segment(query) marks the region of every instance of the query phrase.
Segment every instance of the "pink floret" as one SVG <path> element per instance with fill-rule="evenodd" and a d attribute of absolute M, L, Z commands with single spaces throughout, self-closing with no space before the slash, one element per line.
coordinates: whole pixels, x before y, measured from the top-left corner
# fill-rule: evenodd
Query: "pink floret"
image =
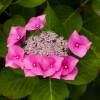
<path fill-rule="evenodd" d="M 78 70 L 76 66 L 79 61 L 79 60 L 72 56 L 65 56 L 63 61 L 62 62 L 60 70 L 58 71 L 53 75 L 52 74 L 52 78 L 62 79 L 67 80 L 74 80 L 76 77 L 78 73 Z"/>
<path fill-rule="evenodd" d="M 77 31 L 74 31 L 70 37 L 69 36 L 68 42 L 66 47 L 70 49 L 72 53 L 76 55 L 77 56 L 81 57 L 81 58 L 85 56 L 90 47 L 92 43 L 92 42 L 87 39 L 88 38 L 82 35 L 79 35 Z"/>
<path fill-rule="evenodd" d="M 46 22 L 45 15 L 43 15 L 39 16 L 30 18 L 28 22 L 25 27 L 26 30 L 30 31 L 39 29 L 43 28 Z"/>
<path fill-rule="evenodd" d="M 16 45 L 13 46 L 12 45 L 9 49 L 8 47 L 8 52 L 6 56 L 6 61 L 5 64 L 6 62 L 5 66 L 7 67 L 16 68 L 21 68 L 23 65 L 24 54 L 24 50 L 20 47 Z"/>
<path fill-rule="evenodd" d="M 26 31 L 24 27 L 20 26 L 15 26 L 11 27 L 11 30 L 10 30 L 7 42 L 7 47 L 9 47 L 15 45 L 19 45 L 21 43 L 19 42 L 24 42 L 26 38 Z"/>

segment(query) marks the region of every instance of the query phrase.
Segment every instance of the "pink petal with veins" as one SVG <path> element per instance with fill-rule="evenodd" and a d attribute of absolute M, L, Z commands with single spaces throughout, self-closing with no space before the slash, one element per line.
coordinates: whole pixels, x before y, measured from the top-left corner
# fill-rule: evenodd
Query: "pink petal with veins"
<path fill-rule="evenodd" d="M 31 30 L 35 30 L 43 28 L 46 22 L 46 20 L 45 15 L 43 15 L 39 16 L 30 18 L 28 22 L 25 27 L 26 30 L 30 31 Z"/>
<path fill-rule="evenodd" d="M 10 30 L 7 42 L 7 47 L 14 46 L 12 45 L 20 44 L 20 42 L 24 42 L 26 38 L 26 32 L 24 27 L 20 26 L 15 26 L 11 27 L 11 30 Z"/>
<path fill-rule="evenodd" d="M 23 66 L 24 50 L 22 48 L 16 45 L 14 46 L 13 46 L 9 48 L 8 47 L 8 52 L 6 56 L 6 62 L 5 66 L 7 67 L 16 68 L 21 68 L 19 67 Z"/>
<path fill-rule="evenodd" d="M 81 58 L 85 56 L 90 47 L 92 43 L 92 42 L 88 40 L 85 36 L 81 35 L 79 35 L 77 31 L 74 31 L 71 36 L 70 36 L 68 40 L 67 47 L 68 48 L 72 51 L 71 52 L 77 56 L 81 57 Z"/>
<path fill-rule="evenodd" d="M 66 78 L 64 77 L 68 77 L 66 79 L 70 79 L 73 80 L 76 76 L 76 71 L 75 68 L 76 70 L 76 66 L 79 61 L 79 60 L 72 56 L 65 56 L 63 61 L 62 64 L 61 73 L 62 71 L 61 76 L 61 78 L 64 79 Z M 74 77 L 73 79 L 71 76 L 71 75 Z M 74 71 L 74 70 L 75 70 L 75 71 Z"/>
<path fill-rule="evenodd" d="M 66 76 L 62 76 L 62 79 L 67 80 L 75 80 L 76 77 L 78 73 L 78 69 L 76 67 L 71 71 L 73 72 L 71 72 L 67 75 Z"/>
<path fill-rule="evenodd" d="M 35 55 L 29 54 L 31 55 L 27 55 L 24 60 L 24 67 L 21 69 L 23 69 L 26 76 L 30 75 L 29 76 L 43 75 L 41 68 L 41 64 L 42 58 L 41 56 Z"/>

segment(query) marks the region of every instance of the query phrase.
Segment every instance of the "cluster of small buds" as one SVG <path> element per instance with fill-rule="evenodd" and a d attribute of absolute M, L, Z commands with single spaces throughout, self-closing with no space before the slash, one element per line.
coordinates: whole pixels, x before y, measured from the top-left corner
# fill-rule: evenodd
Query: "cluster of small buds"
<path fill-rule="evenodd" d="M 37 36 L 32 35 L 32 36 L 27 39 L 29 40 L 26 40 L 25 44 L 26 42 L 26 44 L 24 48 L 24 49 L 27 55 L 28 54 L 32 54 L 47 55 L 45 56 L 50 55 L 51 55 L 66 56 L 67 54 L 67 50 L 68 49 L 64 48 L 66 44 L 66 39 L 65 41 L 63 37 L 59 37 L 58 34 L 55 33 L 50 31 L 44 31 L 39 35 L 35 35 Z"/>

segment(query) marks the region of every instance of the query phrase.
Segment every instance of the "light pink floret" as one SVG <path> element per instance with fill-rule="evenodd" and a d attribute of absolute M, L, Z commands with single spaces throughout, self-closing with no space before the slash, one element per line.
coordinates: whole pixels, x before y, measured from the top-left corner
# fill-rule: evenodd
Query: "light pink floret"
<path fill-rule="evenodd" d="M 26 30 L 30 31 L 31 30 L 35 30 L 43 28 L 46 22 L 45 15 L 43 15 L 39 16 L 30 18 L 28 22 L 25 27 Z"/>
<path fill-rule="evenodd" d="M 12 47 L 8 48 L 8 52 L 6 56 L 6 62 L 5 66 L 7 67 L 16 68 L 21 68 L 21 66 L 23 66 L 24 52 L 24 50 L 20 47 L 16 45 L 13 45 L 15 46 L 10 46 Z"/>
<path fill-rule="evenodd" d="M 51 56 L 49 57 L 45 57 L 43 61 L 42 62 L 43 76 L 46 77 L 51 76 L 58 71 L 59 71 L 59 70 L 61 67 L 62 62 L 64 58 L 63 57 L 55 56 Z"/>
<path fill-rule="evenodd" d="M 78 70 L 76 66 L 79 61 L 79 60 L 72 56 L 65 56 L 63 62 L 62 60 L 61 69 L 58 71 L 53 75 L 50 77 L 54 78 L 68 80 L 74 80 L 76 77 L 78 73 Z"/>
<path fill-rule="evenodd" d="M 11 27 L 11 30 L 10 30 L 7 42 L 7 47 L 9 47 L 15 45 L 19 45 L 21 43 L 19 42 L 24 42 L 26 38 L 26 31 L 24 27 L 20 26 L 15 26 Z"/>
<path fill-rule="evenodd" d="M 26 77 L 31 76 L 43 75 L 43 73 L 41 68 L 42 58 L 44 57 L 37 55 L 33 55 L 29 54 L 31 55 L 26 55 L 24 59 L 24 65 L 23 69 Z"/>

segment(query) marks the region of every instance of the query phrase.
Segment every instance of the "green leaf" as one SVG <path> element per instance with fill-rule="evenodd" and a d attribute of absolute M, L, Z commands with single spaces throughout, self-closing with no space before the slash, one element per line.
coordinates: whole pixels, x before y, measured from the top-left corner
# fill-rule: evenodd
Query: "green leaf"
<path fill-rule="evenodd" d="M 96 15 L 93 11 L 90 5 L 88 7 L 87 5 L 83 13 L 83 17 L 84 23 L 83 27 L 92 33 L 100 38 L 100 16 Z"/>
<path fill-rule="evenodd" d="M 72 10 L 72 8 L 68 6 L 64 5 L 59 5 L 58 3 L 58 5 L 54 7 L 56 14 L 59 18 L 59 21 L 60 19 L 63 25 L 66 30 L 66 34 L 63 36 L 67 37 L 75 30 L 80 31 L 82 27 L 83 22 L 81 17 L 79 13 L 78 14 L 77 10 L 73 11 L 75 10 Z"/>
<path fill-rule="evenodd" d="M 15 73 L 11 69 L 5 68 L 1 70 L 0 73 L 0 94 L 5 95 L 3 96 L 11 97 L 13 99 L 18 99 L 26 96 L 31 94 L 32 91 L 34 87 L 38 80 L 36 79 L 38 78 L 26 78 L 22 75 Z"/>
<path fill-rule="evenodd" d="M 47 6 L 44 12 L 45 15 L 46 13 L 46 17 L 48 19 L 46 19 L 47 21 L 46 25 L 44 29 L 49 30 L 51 30 L 58 33 L 60 35 L 64 35 L 65 34 L 65 30 L 62 24 L 56 15 L 55 11 L 53 10 L 49 4 L 48 2 L 47 5 Z"/>
<path fill-rule="evenodd" d="M 40 5 L 47 0 L 19 0 L 18 4 L 19 2 L 19 5 L 26 7 L 33 8 L 31 7 L 36 7 Z"/>
<path fill-rule="evenodd" d="M 84 27 L 92 33 L 100 38 L 100 17 L 95 15 L 88 16 L 89 18 L 88 19 L 84 19 Z"/>
<path fill-rule="evenodd" d="M 6 36 L 3 32 L 1 26 L 0 28 L 0 57 L 4 57 L 7 51 L 6 44 Z"/>
<path fill-rule="evenodd" d="M 23 75 L 23 70 L 19 69 L 14 69 L 16 70 L 11 70 L 16 74 Z"/>
<path fill-rule="evenodd" d="M 82 25 L 82 21 L 81 17 L 77 11 L 74 11 L 69 7 L 65 5 L 56 5 L 56 6 L 52 8 L 49 4 L 48 2 L 47 7 L 48 8 L 46 8 L 44 13 L 48 14 L 47 15 L 47 25 L 46 25 L 48 30 L 49 29 L 50 29 L 56 32 L 58 32 L 58 34 L 60 33 L 62 35 L 66 38 L 67 37 L 75 30 L 79 31 L 81 29 Z"/>
<path fill-rule="evenodd" d="M 94 11 L 95 13 L 96 11 L 96 14 L 100 16 L 100 0 L 93 0 L 92 3 L 92 7 Z"/>
<path fill-rule="evenodd" d="M 100 88 L 100 74 L 99 74 L 95 81 L 96 86 L 99 86 Z M 99 71 L 100 73 L 100 68 Z M 99 89 L 99 88 L 98 87 L 98 89 Z"/>
<path fill-rule="evenodd" d="M 15 5 L 13 5 L 9 7 L 10 13 L 11 16 L 16 15 L 20 15 L 26 19 L 28 19 L 33 16 L 35 15 L 36 9 L 34 8 L 28 8 L 21 6 L 17 4 Z"/>
<path fill-rule="evenodd" d="M 98 43 L 100 43 L 100 17 L 95 14 L 92 9 L 90 5 L 88 6 L 86 6 L 86 8 L 83 13 L 83 17 L 84 23 L 83 27 L 80 33 L 84 34 L 93 42 L 92 46 L 92 50 L 93 50 L 97 57 L 100 57 L 100 47 Z"/>
<path fill-rule="evenodd" d="M 75 30 L 80 31 L 82 27 L 82 23 L 83 25 L 81 17 L 78 13 L 79 12 L 73 11 L 71 13 L 71 10 L 69 16 L 68 14 L 64 22 L 63 23 L 64 27 L 65 25 L 66 30 L 66 34 L 69 34 L 66 36 L 68 36 Z"/>
<path fill-rule="evenodd" d="M 0 2 L 0 14 L 10 5 L 13 0 L 3 0 L 1 1 Z"/>
<path fill-rule="evenodd" d="M 90 31 L 85 28 L 82 28 L 81 32 L 79 33 L 83 34 L 89 38 L 92 42 L 92 49 L 96 56 L 99 57 L 100 57 L 100 47 L 98 43 L 100 43 L 100 38 L 95 35 L 96 34 Z"/>
<path fill-rule="evenodd" d="M 62 21 L 63 24 L 68 17 L 73 11 L 72 8 L 66 5 L 62 5 L 58 4 L 58 5 L 53 7 L 60 20 Z"/>
<path fill-rule="evenodd" d="M 2 3 L 0 1 L 0 10 L 4 7 Z"/>
<path fill-rule="evenodd" d="M 30 97 L 30 100 L 65 100 L 66 97 L 67 99 L 69 95 L 69 91 L 66 85 L 67 84 L 65 84 L 60 80 L 46 79 L 41 79 L 34 89 L 33 90 L 33 91 Z"/>
<path fill-rule="evenodd" d="M 2 96 L 0 96 L 0 100 L 8 100 L 6 97 Z"/>
<path fill-rule="evenodd" d="M 77 85 L 79 86 L 75 85 L 71 85 L 69 86 L 70 94 L 69 99 L 67 100 L 78 100 L 81 95 L 86 91 L 87 87 L 87 85 Z"/>

